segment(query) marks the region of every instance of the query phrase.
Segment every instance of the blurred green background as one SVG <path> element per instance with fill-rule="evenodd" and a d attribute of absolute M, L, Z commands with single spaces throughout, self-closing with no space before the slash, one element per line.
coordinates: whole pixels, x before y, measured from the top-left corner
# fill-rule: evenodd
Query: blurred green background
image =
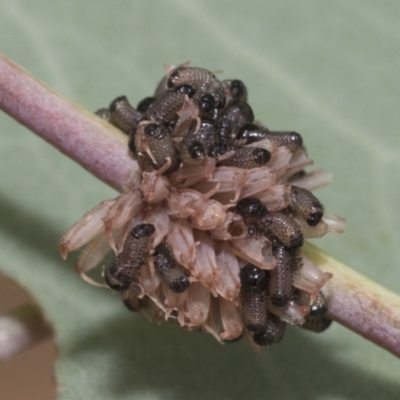
<path fill-rule="evenodd" d="M 126 94 L 133 104 L 151 94 L 164 72 L 162 65 L 191 61 L 192 65 L 223 71 L 222 78 L 241 78 L 248 87 L 251 104 L 257 118 L 273 129 L 292 129 L 301 133 L 315 166 L 334 173 L 334 184 L 316 193 L 327 209 L 348 219 L 347 231 L 342 235 L 331 235 L 314 243 L 355 269 L 396 292 L 400 292 L 400 212 L 400 141 L 399 137 L 400 115 L 400 3 L 396 1 L 222 1 L 121 1 L 2 0 L 0 4 L 0 50 L 63 95 L 93 111 L 108 104 L 116 96 Z M 400 392 L 400 363 L 396 358 L 336 324 L 321 337 L 295 328 L 288 329 L 284 342 L 260 355 L 253 352 L 246 342 L 220 346 L 210 335 L 185 333 L 172 324 L 156 325 L 126 311 L 118 298 L 108 291 L 88 286 L 73 272 L 74 256 L 63 262 L 58 255 L 58 241 L 62 234 L 88 210 L 105 199 L 117 194 L 4 114 L 0 112 L 0 214 L 1 268 L 29 288 L 40 301 L 55 325 L 60 352 L 57 374 L 62 400 L 119 399 L 308 399 L 398 399 Z"/>

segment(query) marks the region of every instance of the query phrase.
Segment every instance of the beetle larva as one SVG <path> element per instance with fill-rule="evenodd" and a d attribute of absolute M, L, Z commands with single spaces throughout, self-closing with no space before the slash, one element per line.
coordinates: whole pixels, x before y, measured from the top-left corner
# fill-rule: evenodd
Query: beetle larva
<path fill-rule="evenodd" d="M 122 250 L 114 259 L 105 272 L 105 279 L 110 288 L 119 291 L 123 291 L 128 289 L 133 278 L 139 271 L 145 260 L 148 243 L 155 230 L 154 226 L 150 224 L 142 224 L 134 227 L 126 239 Z"/>
<path fill-rule="evenodd" d="M 240 297 L 242 308 L 242 313 L 244 324 L 247 330 L 254 332 L 262 331 L 266 328 L 267 316 L 267 272 L 253 265 L 247 264 L 240 272 L 241 289 L 240 293 Z"/>
<path fill-rule="evenodd" d="M 319 292 L 316 298 L 313 303 L 310 307 L 310 312 L 305 318 L 305 323 L 301 327 L 304 329 L 312 331 L 318 333 L 325 331 L 331 324 L 332 320 L 326 316 L 328 311 L 328 307 L 326 299 L 322 292 Z"/>
<path fill-rule="evenodd" d="M 175 259 L 170 245 L 166 243 L 160 243 L 155 249 L 155 254 L 154 252 L 155 259 L 154 264 L 156 271 L 162 280 L 173 292 L 177 293 L 181 293 L 188 289 L 190 282 L 188 277 L 183 274 L 183 267 L 179 266 Z"/>
<path fill-rule="evenodd" d="M 299 150 L 303 146 L 303 141 L 301 135 L 296 132 L 284 131 L 271 131 L 264 127 L 257 125 L 248 123 L 250 124 L 242 126 L 236 135 L 235 139 L 240 145 L 244 145 L 252 143 L 268 138 L 276 142 L 280 146 L 284 146 L 293 152 Z"/>
<path fill-rule="evenodd" d="M 111 102 L 109 108 L 109 122 L 128 134 L 135 131 L 142 117 L 142 113 L 136 110 L 130 104 L 125 96 L 120 96 Z"/>
<path fill-rule="evenodd" d="M 259 227 L 263 230 L 265 235 L 273 239 L 277 239 L 285 246 L 290 249 L 295 249 L 301 247 L 303 244 L 303 237 L 302 232 L 299 226 L 290 216 L 280 213 L 269 213 L 267 209 L 259 199 L 250 197 L 239 201 L 236 207 L 236 211 L 244 217 L 248 221 L 256 219 Z"/>
<path fill-rule="evenodd" d="M 306 221 L 308 225 L 312 226 L 316 226 L 321 220 L 323 215 L 323 208 L 321 204 L 317 198 L 309 191 L 303 188 L 295 186 L 291 186 L 291 202 L 289 206 L 293 211 L 297 213 Z"/>

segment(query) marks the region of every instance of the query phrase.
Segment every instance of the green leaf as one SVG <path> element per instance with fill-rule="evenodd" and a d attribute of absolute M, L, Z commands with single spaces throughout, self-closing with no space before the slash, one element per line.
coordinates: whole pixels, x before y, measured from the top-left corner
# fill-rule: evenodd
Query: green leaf
<path fill-rule="evenodd" d="M 195 65 L 223 71 L 223 77 L 242 79 L 247 85 L 255 115 L 272 129 L 294 129 L 302 134 L 315 166 L 334 173 L 335 183 L 317 193 L 327 210 L 348 218 L 347 232 L 339 237 L 331 235 L 315 243 L 357 270 L 393 290 L 398 292 L 400 248 L 399 177 L 400 173 L 399 104 L 400 29 L 398 23 L 400 8 L 396 2 L 247 1 L 87 1 L 54 2 L 47 0 L 17 1 L 0 3 L 1 51 L 65 96 L 93 111 L 108 104 L 116 96 L 125 93 L 134 104 L 152 92 L 163 73 L 162 64 L 176 64 L 189 60 Z M 58 241 L 64 232 L 88 210 L 101 201 L 116 196 L 114 192 L 4 114 L 0 114 L 1 145 L 0 150 L 0 236 L 2 252 L 1 263 L 7 273 L 26 285 L 41 302 L 56 328 L 60 352 L 57 376 L 61 388 L 59 399 L 232 399 L 255 398 L 310 399 L 398 399 L 398 359 L 336 324 L 321 337 L 292 327 L 281 344 L 260 355 L 244 343 L 221 346 L 206 334 L 188 334 L 171 324 L 155 325 L 125 310 L 118 297 L 105 290 L 88 286 L 73 271 L 73 256 L 63 263 L 58 254 Z"/>

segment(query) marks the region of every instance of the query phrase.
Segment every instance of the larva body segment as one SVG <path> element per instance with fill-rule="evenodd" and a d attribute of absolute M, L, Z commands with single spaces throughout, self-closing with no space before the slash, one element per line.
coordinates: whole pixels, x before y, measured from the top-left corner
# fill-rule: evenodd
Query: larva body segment
<path fill-rule="evenodd" d="M 292 261 L 292 254 L 282 245 L 275 245 L 273 248 L 273 254 L 277 262 L 276 267 L 269 272 L 268 293 L 273 304 L 278 307 L 284 307 L 288 303 L 293 291 L 293 278 L 291 265 Z"/>
<path fill-rule="evenodd" d="M 263 217 L 261 222 L 263 227 L 265 230 L 265 234 L 269 237 L 278 239 L 284 246 L 290 249 L 294 249 L 299 248 L 303 245 L 303 235 L 301 230 L 297 223 L 289 216 L 285 214 L 281 213 L 268 213 Z"/>

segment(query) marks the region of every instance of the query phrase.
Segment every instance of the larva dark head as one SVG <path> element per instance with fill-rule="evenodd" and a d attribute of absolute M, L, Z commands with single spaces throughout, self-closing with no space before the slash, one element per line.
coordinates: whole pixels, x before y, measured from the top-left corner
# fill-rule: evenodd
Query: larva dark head
<path fill-rule="evenodd" d="M 138 112 L 144 113 L 148 110 L 149 106 L 157 99 L 154 97 L 147 97 L 145 98 L 139 102 L 136 108 Z"/>
<path fill-rule="evenodd" d="M 283 338 L 285 332 L 286 326 L 286 322 L 282 321 L 276 316 L 269 314 L 266 326 L 263 330 L 259 331 L 254 334 L 253 339 L 256 344 L 260 346 L 269 346 L 274 344 L 278 342 Z"/>
<path fill-rule="evenodd" d="M 190 285 L 190 281 L 189 278 L 183 275 L 171 282 L 170 287 L 171 290 L 176 293 L 182 293 L 187 290 Z"/>
<path fill-rule="evenodd" d="M 303 144 L 303 140 L 302 137 L 299 133 L 295 132 L 292 132 L 291 134 L 290 141 L 298 146 L 299 149 Z"/>
<path fill-rule="evenodd" d="M 156 247 L 154 252 L 154 256 L 161 255 L 168 255 L 170 254 L 172 250 L 169 244 L 167 243 L 161 243 L 157 246 Z"/>
<path fill-rule="evenodd" d="M 232 80 L 230 84 L 230 93 L 233 99 L 239 99 L 247 95 L 247 90 L 245 86 L 242 81 L 238 80 L 234 79 L 236 80 Z"/>
<path fill-rule="evenodd" d="M 112 289 L 116 291 L 123 291 L 128 290 L 131 282 L 131 279 L 128 275 L 124 274 L 117 274 L 117 268 L 115 268 L 113 262 L 107 269 L 104 276 L 106 282 L 108 286 Z"/>
<path fill-rule="evenodd" d="M 271 157 L 271 153 L 267 150 L 263 148 L 255 148 L 253 151 L 253 156 L 255 161 L 260 165 L 264 165 L 268 163 Z"/>
<path fill-rule="evenodd" d="M 258 199 L 254 197 L 249 197 L 240 200 L 236 205 L 235 209 L 237 213 L 245 218 L 260 217 L 260 218 L 264 215 L 268 213 L 267 209 L 262 202 Z"/>
<path fill-rule="evenodd" d="M 266 133 L 262 130 L 261 131 L 260 127 L 254 124 L 246 124 L 241 128 L 237 134 L 235 139 L 238 141 L 241 141 L 241 143 L 246 144 L 255 143 L 253 142 L 259 141 L 265 138 L 266 137 Z"/>
<path fill-rule="evenodd" d="M 131 234 L 134 238 L 138 239 L 152 236 L 155 232 L 155 228 L 154 225 L 150 224 L 141 224 L 136 226 L 132 229 Z"/>
<path fill-rule="evenodd" d="M 251 264 L 248 264 L 240 270 L 240 280 L 242 285 L 254 289 L 258 289 L 262 290 L 266 289 L 267 285 L 267 275 L 266 271 L 259 268 Z"/>
<path fill-rule="evenodd" d="M 213 95 L 209 93 L 206 93 L 201 97 L 198 105 L 200 113 L 203 114 L 207 114 L 211 112 L 215 107 L 215 100 Z"/>
<path fill-rule="evenodd" d="M 265 330 L 259 330 L 258 332 L 257 330 L 253 336 L 253 342 L 259 346 L 269 346 L 273 344 L 274 344 L 274 342 L 273 338 L 269 332 Z"/>
<path fill-rule="evenodd" d="M 208 155 L 211 157 L 216 157 L 220 156 L 224 154 L 228 151 L 228 147 L 224 142 L 220 141 L 218 142 L 217 142 L 213 148 L 211 148 Z"/>
<path fill-rule="evenodd" d="M 119 96 L 110 103 L 109 108 L 109 109 L 111 113 L 115 112 L 115 111 L 120 103 L 124 102 L 128 102 L 127 97 L 125 96 Z"/>
<path fill-rule="evenodd" d="M 318 207 L 313 207 L 312 210 L 308 216 L 306 220 L 306 221 L 308 225 L 313 227 L 317 225 L 321 220 L 323 216 L 323 212 L 322 208 Z"/>
<path fill-rule="evenodd" d="M 324 316 L 326 315 L 328 311 L 328 307 L 326 299 L 324 295 L 320 292 L 319 292 L 314 302 L 310 307 L 310 311 L 309 315 L 315 317 L 319 317 Z"/>
<path fill-rule="evenodd" d="M 161 125 L 152 123 L 154 124 L 149 124 L 145 126 L 144 131 L 145 135 L 156 139 L 163 139 L 167 133 L 167 130 L 162 127 Z"/>
<path fill-rule="evenodd" d="M 185 84 L 187 85 L 182 85 L 175 88 L 175 91 L 178 92 L 185 94 L 190 98 L 191 98 L 194 96 L 195 92 L 195 90 L 193 86 L 189 85 Z"/>
<path fill-rule="evenodd" d="M 205 150 L 203 145 L 199 142 L 194 142 L 188 146 L 188 153 L 189 153 L 192 159 L 197 159 L 205 156 Z"/>

